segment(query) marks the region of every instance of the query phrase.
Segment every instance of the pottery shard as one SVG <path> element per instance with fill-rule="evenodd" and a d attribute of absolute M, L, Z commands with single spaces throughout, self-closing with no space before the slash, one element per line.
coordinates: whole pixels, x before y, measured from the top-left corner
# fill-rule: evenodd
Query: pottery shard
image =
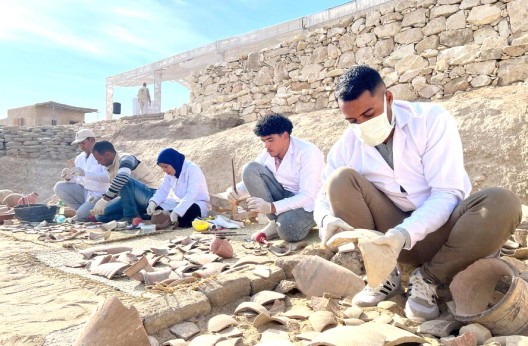
<path fill-rule="evenodd" d="M 285 299 L 286 296 L 284 294 L 272 291 L 262 291 L 257 293 L 251 297 L 251 301 L 258 304 L 263 305 L 273 302 L 278 299 Z"/>
<path fill-rule="evenodd" d="M 328 248 L 335 251 L 339 247 L 345 244 L 353 243 L 357 243 L 359 239 L 364 238 L 371 239 L 383 235 L 383 233 L 374 230 L 364 229 L 355 229 L 352 231 L 346 231 L 340 232 L 331 237 L 327 242 L 326 245 Z"/>
<path fill-rule="evenodd" d="M 237 321 L 232 317 L 228 315 L 224 314 L 220 314 L 211 318 L 207 323 L 207 328 L 208 332 L 213 333 L 219 332 L 227 328 L 228 327 L 233 326 L 237 324 Z"/>
<path fill-rule="evenodd" d="M 386 279 L 396 266 L 397 262 L 397 256 L 395 256 L 388 245 L 381 245 L 373 244 L 369 239 L 359 239 L 358 245 L 362 254 L 367 275 L 369 286 L 373 287 L 377 287 L 386 280 Z"/>
<path fill-rule="evenodd" d="M 132 248 L 131 247 L 123 246 L 101 246 L 97 247 L 92 247 L 83 250 L 79 252 L 87 259 L 91 258 L 94 254 L 98 253 L 111 254 L 116 254 L 124 252 L 128 252 L 132 250 Z"/>
<path fill-rule="evenodd" d="M 311 346 L 322 345 L 347 346 L 361 346 L 365 345 L 374 346 L 380 346 L 385 345 L 385 337 L 380 333 L 373 331 L 367 335 L 361 328 L 361 326 L 339 326 L 326 331 L 317 336 L 312 342 L 307 345 Z"/>
<path fill-rule="evenodd" d="M 170 332 L 177 336 L 178 337 L 187 340 L 189 339 L 200 332 L 200 329 L 194 323 L 190 322 L 182 322 L 184 323 L 177 324 L 170 328 Z"/>
<path fill-rule="evenodd" d="M 118 346 L 123 345 L 150 345 L 149 339 L 137 310 L 133 307 L 127 308 L 116 297 L 112 297 L 107 299 L 99 305 L 76 340 L 74 345 L 114 345 Z"/>
<path fill-rule="evenodd" d="M 312 314 L 311 314 L 309 318 L 308 317 L 310 323 L 315 331 L 320 332 L 321 332 L 327 327 L 331 325 L 335 325 L 338 323 L 337 322 L 332 312 L 328 311 L 318 311 Z"/>
<path fill-rule="evenodd" d="M 295 267 L 292 272 L 299 290 L 308 296 L 323 296 L 326 292 L 341 297 L 346 296 L 353 296 L 364 288 L 365 285 L 361 277 L 346 269 L 338 265 L 317 256 L 308 256 L 300 261 Z"/>
<path fill-rule="evenodd" d="M 241 312 L 245 312 L 250 311 L 255 313 L 256 314 L 264 313 L 268 312 L 266 308 L 261 305 L 254 302 L 242 302 L 235 310 L 235 314 L 237 314 Z"/>

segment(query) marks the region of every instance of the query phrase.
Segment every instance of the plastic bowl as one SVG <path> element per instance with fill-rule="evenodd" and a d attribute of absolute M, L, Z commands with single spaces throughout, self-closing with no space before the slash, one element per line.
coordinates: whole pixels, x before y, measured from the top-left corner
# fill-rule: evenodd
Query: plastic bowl
<path fill-rule="evenodd" d="M 22 221 L 33 222 L 43 222 L 41 221 L 53 222 L 58 210 L 58 206 L 50 206 L 43 204 L 31 204 L 27 205 L 19 205 L 14 207 L 14 210 L 16 218 Z"/>

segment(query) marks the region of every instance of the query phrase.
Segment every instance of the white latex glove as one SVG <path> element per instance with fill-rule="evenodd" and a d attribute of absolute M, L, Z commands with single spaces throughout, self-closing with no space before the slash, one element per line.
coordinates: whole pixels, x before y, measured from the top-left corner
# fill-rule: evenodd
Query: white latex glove
<path fill-rule="evenodd" d="M 266 201 L 261 198 L 257 197 L 249 197 L 247 200 L 247 205 L 250 211 L 252 212 L 256 212 L 264 214 L 271 214 L 272 212 L 272 203 Z"/>
<path fill-rule="evenodd" d="M 178 222 L 178 217 L 179 217 L 175 210 L 173 210 L 170 215 L 171 222 L 174 224 L 177 224 Z"/>
<path fill-rule="evenodd" d="M 232 186 L 231 186 L 226 190 L 227 198 L 231 203 L 236 203 L 239 199 L 240 201 L 240 195 L 236 192 Z"/>
<path fill-rule="evenodd" d="M 343 220 L 332 215 L 327 215 L 324 219 L 322 223 L 321 231 L 322 241 L 323 246 L 326 246 L 326 244 L 331 237 L 336 234 L 343 231 L 351 231 L 355 229 Z"/>
<path fill-rule="evenodd" d="M 85 172 L 84 169 L 83 169 L 79 167 L 75 167 L 71 169 L 71 174 L 74 175 L 81 176 L 85 176 Z"/>
<path fill-rule="evenodd" d="M 108 203 L 104 198 L 100 198 L 95 205 L 92 211 L 93 211 L 93 214 L 96 215 L 104 214 L 104 211 Z"/>
<path fill-rule="evenodd" d="M 72 176 L 71 172 L 69 168 L 64 168 L 62 171 L 61 176 L 64 180 L 68 181 L 71 180 Z"/>
<path fill-rule="evenodd" d="M 384 235 L 379 237 L 372 240 L 372 244 L 388 246 L 394 258 L 398 258 L 399 255 L 406 241 L 405 236 L 401 232 L 396 229 L 389 229 Z"/>
<path fill-rule="evenodd" d="M 156 209 L 157 208 L 157 204 L 153 201 L 149 201 L 148 205 L 146 209 L 146 213 L 149 215 L 152 215 Z"/>

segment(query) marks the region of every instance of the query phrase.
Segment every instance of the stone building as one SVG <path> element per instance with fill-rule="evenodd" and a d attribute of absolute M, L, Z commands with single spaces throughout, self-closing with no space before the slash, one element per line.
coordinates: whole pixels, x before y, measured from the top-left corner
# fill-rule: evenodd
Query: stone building
<path fill-rule="evenodd" d="M 10 109 L 8 111 L 8 115 L 7 119 L 3 119 L 3 125 L 20 126 L 26 126 L 63 125 L 70 125 L 84 122 L 86 113 L 96 112 L 96 109 L 77 107 L 58 103 L 51 101 L 39 103 L 33 105 Z"/>

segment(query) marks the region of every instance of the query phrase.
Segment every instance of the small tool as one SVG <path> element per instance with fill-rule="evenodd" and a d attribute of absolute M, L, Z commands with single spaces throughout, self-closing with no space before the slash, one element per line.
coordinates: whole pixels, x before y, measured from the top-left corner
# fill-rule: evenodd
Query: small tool
<path fill-rule="evenodd" d="M 232 157 L 231 161 L 232 169 L 232 174 L 233 186 L 234 192 L 238 194 L 238 193 L 236 185 L 235 170 L 234 164 L 234 160 Z"/>

